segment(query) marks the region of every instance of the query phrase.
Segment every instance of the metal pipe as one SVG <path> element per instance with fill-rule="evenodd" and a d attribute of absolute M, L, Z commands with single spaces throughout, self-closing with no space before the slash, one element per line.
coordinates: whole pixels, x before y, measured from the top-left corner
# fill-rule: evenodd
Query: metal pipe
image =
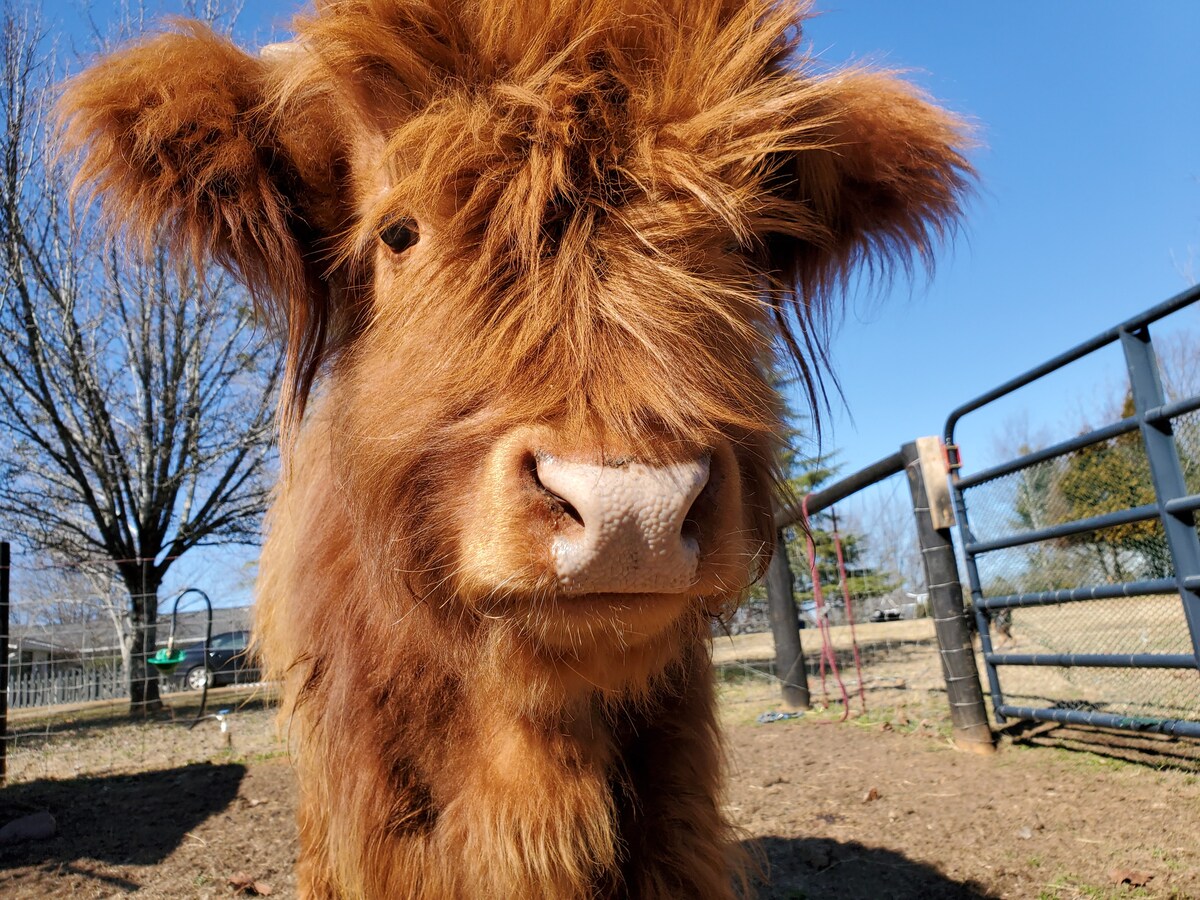
<path fill-rule="evenodd" d="M 1056 722 L 1064 724 L 1076 724 L 1187 737 L 1200 737 L 1200 722 L 1122 716 L 1098 712 L 1070 709 L 1042 709 L 1002 705 L 998 710 L 1006 717 Z"/>
<path fill-rule="evenodd" d="M 1061 524 L 985 541 L 974 541 L 965 545 L 965 549 L 973 555 L 1059 538 L 1094 530 L 1156 518 L 1160 512 L 1157 504 L 1147 504 L 1139 507 L 1122 510 Z"/>
<path fill-rule="evenodd" d="M 807 512 L 810 517 L 861 490 L 904 470 L 904 461 L 899 451 L 867 466 L 823 489 L 808 495 Z M 799 505 L 790 505 L 777 511 L 775 524 L 777 528 L 793 527 L 803 519 L 803 512 Z"/>
<path fill-rule="evenodd" d="M 1157 502 L 1157 511 L 1163 527 L 1192 644 L 1193 658 L 1200 661 L 1200 595 L 1187 586 L 1189 579 L 1200 574 L 1200 542 L 1192 516 L 1173 514 L 1167 504 L 1190 498 L 1175 439 L 1169 421 L 1163 426 L 1145 422 L 1145 411 L 1164 405 L 1165 395 L 1148 330 L 1143 327 L 1136 332 L 1127 328 L 1120 329 L 1120 341 L 1126 360 L 1135 409 L 1142 417 L 1141 433 Z"/>
<path fill-rule="evenodd" d="M 1040 666 L 1112 668 L 1198 669 L 1197 660 L 1189 654 L 1005 654 L 991 653 L 986 656 L 987 661 L 993 665 Z"/>
<path fill-rule="evenodd" d="M 1200 393 L 1194 396 L 1148 408 L 1145 413 L 1144 417 L 1147 422 L 1154 424 L 1186 414 L 1200 408 Z"/>
<path fill-rule="evenodd" d="M 211 643 L 212 635 L 213 608 L 209 597 L 203 590 L 188 587 L 175 596 L 172 614 L 171 631 L 168 641 L 168 651 L 173 650 L 176 630 L 178 609 L 181 599 L 190 594 L 198 594 L 204 601 L 207 608 L 206 631 L 204 645 L 204 666 L 206 673 L 205 683 L 202 690 L 201 703 L 196 716 L 188 726 L 189 730 L 193 729 L 198 722 L 205 718 L 204 713 L 206 707 L 208 687 L 207 666 L 207 658 L 208 648 Z"/>
<path fill-rule="evenodd" d="M 971 596 L 971 607 L 985 660 L 985 674 L 988 682 L 993 712 L 997 722 L 1003 724 L 1005 720 L 1000 711 L 1003 701 L 1003 696 L 996 667 L 986 662 L 986 656 L 992 652 L 990 620 L 983 607 L 984 597 L 975 557 L 968 548 L 972 539 L 969 528 L 964 496 L 955 479 L 950 478 L 951 496 L 959 532 L 964 549 L 964 559 Z"/>
<path fill-rule="evenodd" d="M 1189 495 L 1167 500 L 1164 505 L 1165 511 L 1169 514 L 1177 517 L 1183 515 L 1189 514 L 1200 508 L 1200 494 L 1189 494 Z"/>
<path fill-rule="evenodd" d="M 1034 592 L 983 598 L 978 602 L 984 609 L 997 609 L 1044 606 L 1075 602 L 1172 593 L 1177 589 L 1175 579 L 1165 578 L 1108 585 L 1040 592 Z"/>
<path fill-rule="evenodd" d="M 1106 345 L 1117 341 L 1122 331 L 1135 331 L 1200 299 L 1200 283 L 1163 302 L 1115 327 L 1110 329 L 1039 365 L 962 405 L 951 412 L 944 427 L 944 437 L 946 445 L 954 445 L 954 427 L 963 416 L 1056 370 Z"/>
<path fill-rule="evenodd" d="M 1039 463 L 1136 430 L 1139 426 L 1139 418 L 1134 416 L 1019 457 L 1013 460 L 967 476 L 958 477 L 959 490 L 965 490 L 1030 467 Z"/>

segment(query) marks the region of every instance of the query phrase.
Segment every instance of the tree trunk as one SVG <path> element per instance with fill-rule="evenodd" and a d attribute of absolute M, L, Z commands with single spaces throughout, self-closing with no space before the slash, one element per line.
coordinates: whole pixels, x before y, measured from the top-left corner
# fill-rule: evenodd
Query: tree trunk
<path fill-rule="evenodd" d="M 130 715 L 135 718 L 142 717 L 162 709 L 157 671 L 146 659 L 155 652 L 157 640 L 157 620 L 158 590 L 162 579 L 149 567 L 143 567 L 125 577 L 130 593 L 131 628 L 131 645 L 127 670 L 130 701 Z"/>

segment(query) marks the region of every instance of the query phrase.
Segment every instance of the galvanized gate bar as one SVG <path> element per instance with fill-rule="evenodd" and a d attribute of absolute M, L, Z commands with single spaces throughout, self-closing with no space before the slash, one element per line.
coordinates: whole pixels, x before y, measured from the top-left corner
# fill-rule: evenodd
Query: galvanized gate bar
<path fill-rule="evenodd" d="M 965 544 L 965 549 L 969 554 L 976 555 L 996 550 L 1009 548 L 1135 522 L 1143 521 L 1157 517 L 1160 509 L 1158 504 L 1148 504 L 1143 506 L 1114 512 L 1040 529 L 1027 531 L 987 541 L 971 541 Z"/>
<path fill-rule="evenodd" d="M 964 490 L 1019 471 L 1037 464 L 1122 435 L 1138 429 L 1141 419 L 1153 423 L 1161 422 L 1200 409 L 1200 395 L 1166 404 L 1147 410 L 1142 417 L 1132 416 L 1024 455 L 973 474 L 959 477 L 959 488 Z"/>
<path fill-rule="evenodd" d="M 954 451 L 954 429 L 958 421 L 965 415 L 1093 352 L 1118 340 L 1121 332 L 1139 329 L 1195 302 L 1200 299 L 1200 283 L 1155 306 L 1117 326 L 1100 334 L 1006 382 L 952 411 L 944 429 L 944 440 L 949 450 Z M 957 459 L 951 458 L 951 468 L 957 468 Z"/>
<path fill-rule="evenodd" d="M 1132 717 L 1075 709 L 1050 708 L 1046 709 L 1000 705 L 996 711 L 999 716 L 1071 724 L 1190 737 L 1200 737 L 1200 722 L 1179 720 Z"/>
<path fill-rule="evenodd" d="M 1157 365 L 1150 342 L 1149 330 L 1144 326 L 1136 331 L 1123 328 L 1119 332 L 1128 367 L 1135 409 L 1143 419 L 1141 430 L 1161 518 L 1175 570 L 1175 574 L 1192 640 L 1194 663 L 1200 667 L 1200 596 L 1188 587 L 1188 578 L 1200 575 L 1200 541 L 1191 512 L 1173 513 L 1168 509 L 1167 502 L 1189 495 L 1170 420 L 1153 423 L 1144 421 L 1145 411 L 1164 405 L 1165 398 Z"/>
<path fill-rule="evenodd" d="M 1062 589 L 1053 591 L 1025 593 L 982 598 L 980 604 L 986 609 L 1034 607 L 1092 600 L 1112 599 L 1154 595 L 1173 592 L 1177 587 L 1175 579 L 1164 578 L 1072 589 Z"/>
<path fill-rule="evenodd" d="M 960 477 L 958 483 L 961 491 L 1030 467 L 1039 463 L 1136 430 L 1139 425 L 1139 418 L 1133 416 L 1104 427 L 1082 434 L 1040 450 L 1031 452 L 1008 462 L 1000 464 L 974 474 Z"/>
<path fill-rule="evenodd" d="M 988 682 L 994 713 L 998 723 L 1003 724 L 1006 720 L 1001 711 L 1003 700 L 996 667 L 986 662 L 987 656 L 993 653 L 993 649 L 987 612 L 982 605 L 983 594 L 977 566 L 973 556 L 968 550 L 964 553 L 969 587 L 972 598 L 971 606 L 985 659 L 985 674 Z M 960 535 L 965 546 L 972 541 L 963 494 L 952 476 L 951 481 L 951 492 Z"/>
<path fill-rule="evenodd" d="M 1200 408 L 1200 394 L 1148 409 L 1144 414 L 1145 420 L 1156 423 L 1168 419 L 1172 419 L 1196 410 Z"/>
<path fill-rule="evenodd" d="M 1196 669 L 1196 661 L 1191 655 L 1183 654 L 992 654 L 985 655 L 985 660 L 993 665 L 1043 666 L 1118 668 Z"/>
<path fill-rule="evenodd" d="M 1165 506 L 1166 512 L 1174 516 L 1179 516 L 1184 513 L 1190 513 L 1200 508 L 1200 496 L 1195 494 L 1168 500 L 1166 501 Z"/>
<path fill-rule="evenodd" d="M 905 465 L 900 450 L 821 490 L 807 495 L 806 509 L 810 516 L 822 511 L 853 494 L 902 471 Z M 798 504 L 776 510 L 775 520 L 776 528 L 792 527 L 803 520 L 803 511 Z"/>

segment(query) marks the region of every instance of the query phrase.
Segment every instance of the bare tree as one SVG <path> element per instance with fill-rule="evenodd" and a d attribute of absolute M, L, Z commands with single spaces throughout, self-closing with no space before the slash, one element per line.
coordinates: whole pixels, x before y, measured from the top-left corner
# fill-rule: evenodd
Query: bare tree
<path fill-rule="evenodd" d="M 0 513 L 20 544 L 63 560 L 103 560 L 114 569 L 129 594 L 127 644 L 132 712 L 158 707 L 158 681 L 144 660 L 155 647 L 158 591 L 171 564 L 197 545 L 256 542 L 273 466 L 273 397 L 279 371 L 277 354 L 255 340 L 250 303 L 227 276 L 173 264 L 161 250 L 129 255 L 112 243 L 90 213 L 73 214 L 67 201 L 70 173 L 55 159 L 49 117 L 56 66 L 34 12 L 4 11 L 0 91 L 0 341 Z"/>
<path fill-rule="evenodd" d="M 865 555 L 868 563 L 904 589 L 913 592 L 925 591 L 925 576 L 910 499 L 907 494 L 907 486 L 897 479 L 863 494 L 857 509 L 847 516 L 849 528 L 864 535 L 869 549 Z"/>

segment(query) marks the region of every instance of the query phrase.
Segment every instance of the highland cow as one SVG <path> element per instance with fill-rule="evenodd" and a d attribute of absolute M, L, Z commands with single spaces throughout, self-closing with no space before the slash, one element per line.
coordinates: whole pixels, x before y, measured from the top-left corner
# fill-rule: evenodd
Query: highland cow
<path fill-rule="evenodd" d="M 722 898 L 736 893 L 737 844 L 721 805 L 721 754 L 710 666 L 710 621 L 730 611 L 771 556 L 780 414 L 771 374 L 777 357 L 790 358 L 810 392 L 820 393 L 825 310 L 854 267 L 920 262 L 955 219 L 968 178 L 963 125 L 891 74 L 858 69 L 819 73 L 800 47 L 804 9 L 771 0 L 319 0 L 289 42 L 250 56 L 197 23 L 107 56 L 69 85 L 63 104 L 69 142 L 84 151 L 79 179 L 135 237 L 222 262 L 239 274 L 286 340 L 286 388 L 279 404 L 285 465 L 262 556 L 256 633 L 271 674 L 283 683 L 283 711 L 300 780 L 300 892 L 307 898 Z"/>

